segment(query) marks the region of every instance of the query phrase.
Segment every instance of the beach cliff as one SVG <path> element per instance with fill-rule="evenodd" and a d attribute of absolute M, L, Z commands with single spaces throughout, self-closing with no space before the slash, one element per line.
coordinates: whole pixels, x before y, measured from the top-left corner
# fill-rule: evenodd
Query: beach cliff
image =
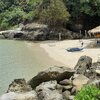
<path fill-rule="evenodd" d="M 47 40 L 59 40 L 61 37 L 61 40 L 68 39 L 75 39 L 84 38 L 84 36 L 82 34 L 76 33 L 64 28 L 52 28 L 48 27 L 48 25 L 36 23 L 30 23 L 32 24 L 28 24 L 19 26 L 19 28 L 14 29 L 10 30 L 0 31 L 0 38 L 13 39 L 28 40 L 32 40 L 30 41 L 36 40 L 40 41 Z"/>

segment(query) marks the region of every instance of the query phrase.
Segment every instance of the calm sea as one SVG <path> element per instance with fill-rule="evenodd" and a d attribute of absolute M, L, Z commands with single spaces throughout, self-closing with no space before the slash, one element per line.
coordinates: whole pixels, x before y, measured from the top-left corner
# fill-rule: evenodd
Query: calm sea
<path fill-rule="evenodd" d="M 9 85 L 13 80 L 13 79 L 20 78 L 26 78 L 24 79 L 28 80 L 30 79 L 40 71 L 48 67 L 55 65 L 55 61 L 54 61 L 50 58 L 48 56 L 44 51 L 42 48 L 40 48 L 38 43 L 34 43 L 30 42 L 13 40 L 0 40 L 0 95 L 6 92 L 7 89 Z"/>

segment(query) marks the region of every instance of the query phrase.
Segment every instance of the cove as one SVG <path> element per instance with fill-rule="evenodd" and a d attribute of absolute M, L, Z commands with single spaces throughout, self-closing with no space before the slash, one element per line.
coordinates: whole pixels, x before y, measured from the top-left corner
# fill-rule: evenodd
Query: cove
<path fill-rule="evenodd" d="M 49 57 L 43 49 L 39 47 L 39 43 L 34 43 L 25 41 L 9 40 L 0 40 L 0 95 L 1 95 L 6 92 L 7 89 L 10 83 L 15 79 L 21 78 L 25 78 L 27 81 L 31 79 L 34 76 L 40 71 L 52 66 L 54 66 L 58 63 L 56 62 L 50 58 Z"/>

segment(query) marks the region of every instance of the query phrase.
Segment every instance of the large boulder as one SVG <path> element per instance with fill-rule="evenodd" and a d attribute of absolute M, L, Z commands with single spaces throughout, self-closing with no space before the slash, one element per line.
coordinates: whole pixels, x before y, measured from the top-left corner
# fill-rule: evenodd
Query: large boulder
<path fill-rule="evenodd" d="M 100 77 L 100 63 L 98 62 L 96 62 L 92 64 L 92 58 L 91 58 L 88 56 L 81 56 L 78 61 L 78 62 L 75 67 L 74 69 L 77 71 L 75 72 L 77 76 L 77 74 L 82 74 L 86 76 L 87 77 L 92 80 L 97 79 L 99 79 Z M 74 75 L 75 77 L 75 74 Z"/>
<path fill-rule="evenodd" d="M 0 35 L 3 35 L 1 36 L 0 37 L 3 38 L 12 39 L 14 38 L 24 40 L 37 40 L 41 41 L 46 40 L 58 40 L 59 38 L 59 33 L 61 34 L 61 38 L 62 40 L 67 39 L 73 39 L 80 38 L 80 35 L 77 33 L 71 31 L 64 28 L 51 28 L 44 24 L 35 23 L 32 23 L 28 24 L 20 26 L 21 27 L 16 29 L 10 30 L 0 31 Z"/>
<path fill-rule="evenodd" d="M 88 83 L 89 79 L 88 77 L 87 79 L 87 77 L 83 75 L 81 75 L 77 76 L 73 81 L 73 85 L 76 87 L 76 91 L 79 91 L 82 87 Z"/>
<path fill-rule="evenodd" d="M 9 39 L 13 39 L 14 35 L 14 33 L 12 31 L 8 30 L 6 31 L 1 31 L 2 34 L 5 38 Z"/>
<path fill-rule="evenodd" d="M 60 87 L 56 85 L 58 85 L 57 82 L 58 81 L 51 81 L 47 82 L 44 82 L 38 86 L 36 87 L 36 91 L 38 95 L 38 100 L 65 100 L 63 97 L 62 93 L 59 91 L 61 91 L 61 87 L 60 89 L 57 87 Z"/>
<path fill-rule="evenodd" d="M 88 56 L 81 56 L 78 61 L 78 62 L 75 67 L 76 72 L 77 74 L 81 74 L 85 75 L 87 71 L 91 68 L 92 62 L 92 58 L 91 58 Z"/>
<path fill-rule="evenodd" d="M 69 39 L 80 38 L 79 34 L 71 31 L 64 28 L 51 28 L 46 25 L 37 23 L 30 23 L 32 24 L 28 24 L 24 26 L 23 25 L 22 31 L 28 31 L 29 34 L 27 35 L 28 39 L 39 40 L 58 40 L 59 38 L 59 32 L 61 34 L 61 38 L 62 40 L 65 39 Z"/>
<path fill-rule="evenodd" d="M 2 95 L 0 98 L 0 100 L 38 100 L 37 93 L 33 90 L 32 89 L 29 85 L 28 86 L 25 80 L 26 79 L 15 79 L 9 86 L 9 87 L 6 94 Z"/>
<path fill-rule="evenodd" d="M 37 95 L 35 91 L 30 91 L 32 92 L 19 93 L 14 92 L 10 92 L 5 94 L 0 97 L 0 100 L 38 100 L 38 99 Z"/>
<path fill-rule="evenodd" d="M 48 69 L 39 73 L 39 74 L 32 78 L 29 82 L 28 81 L 29 86 L 30 84 L 33 89 L 37 86 L 43 82 L 49 81 L 52 80 L 57 80 L 57 82 L 62 81 L 60 80 L 68 79 L 74 74 L 74 70 L 71 69 L 66 67 L 52 67 Z"/>
<path fill-rule="evenodd" d="M 27 92 L 32 90 L 32 88 L 26 83 L 25 79 L 15 79 L 9 86 L 7 92 Z"/>
<path fill-rule="evenodd" d="M 5 38 L 10 39 L 16 38 L 20 38 L 20 39 L 24 38 L 27 39 L 24 37 L 27 37 L 27 32 L 19 30 L 15 30 L 17 29 L 13 30 L 10 30 L 0 31 L 0 35 L 1 33 Z"/>

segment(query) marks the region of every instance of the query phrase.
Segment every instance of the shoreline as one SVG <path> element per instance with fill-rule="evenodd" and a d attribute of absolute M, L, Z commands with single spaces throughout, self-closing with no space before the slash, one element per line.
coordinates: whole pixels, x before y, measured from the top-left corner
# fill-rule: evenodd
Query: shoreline
<path fill-rule="evenodd" d="M 0 88 L 1 86 L 0 95 L 1 95 L 5 92 L 9 84 L 12 80 L 20 78 L 25 78 L 27 82 L 28 81 L 34 76 L 42 70 L 47 69 L 50 67 L 58 66 L 62 66 L 62 64 L 54 60 L 48 56 L 48 55 L 43 48 L 40 48 L 40 43 L 34 43 L 30 41 L 31 42 L 27 41 L 21 41 L 2 39 L 4 40 L 0 40 L 0 69 L 1 69 L 0 72 L 0 76 L 2 76 L 0 83 L 1 82 Z"/>
<path fill-rule="evenodd" d="M 75 65 L 76 65 L 78 60 L 81 57 L 79 56 L 83 56 L 85 55 L 90 56 L 93 60 L 93 62 L 97 62 L 98 56 L 99 55 L 100 55 L 99 51 L 100 49 L 100 48 L 86 48 L 87 45 L 92 42 L 96 40 L 94 39 L 81 39 L 84 43 L 84 47 L 83 45 L 84 50 L 83 51 L 75 52 L 67 52 L 66 48 L 67 50 L 67 48 L 76 47 L 81 47 L 81 45 L 79 41 L 79 39 L 71 40 L 73 39 L 69 40 L 70 39 L 60 41 L 54 40 L 38 41 L 32 41 L 22 40 L 18 40 L 14 39 L 14 41 L 23 41 L 28 43 L 32 43 L 34 46 L 34 44 L 38 45 L 38 48 L 40 48 L 45 57 L 46 55 L 47 57 L 50 61 L 52 64 L 50 65 L 55 66 L 64 66 L 74 69 Z M 73 58 L 75 59 L 72 59 Z"/>
<path fill-rule="evenodd" d="M 93 62 L 97 62 L 98 58 L 98 55 L 100 55 L 100 48 L 85 48 L 89 43 L 92 43 L 90 42 L 95 40 L 93 39 L 83 39 L 85 40 L 81 40 L 84 42 L 84 50 L 79 52 L 69 52 L 65 49 L 72 47 L 81 47 L 81 43 L 80 45 L 79 40 L 70 40 L 58 41 L 43 43 L 40 44 L 40 48 L 41 46 L 48 54 L 51 58 L 62 63 L 66 66 L 73 69 L 77 63 L 77 62 L 80 57 L 80 56 L 84 56 L 85 55 L 90 56 L 93 60 Z"/>
<path fill-rule="evenodd" d="M 83 56 L 85 55 L 90 56 L 93 60 L 93 62 L 96 62 L 98 58 L 98 54 L 99 56 L 100 54 L 99 52 L 100 48 L 86 48 L 85 47 L 90 43 L 94 41 L 96 39 L 80 39 L 84 42 L 84 46 L 85 49 L 83 51 L 77 52 L 67 52 L 67 50 L 65 49 L 72 47 L 81 47 L 81 44 L 79 43 L 79 39 L 71 40 L 73 39 L 69 40 L 70 39 L 60 41 L 54 40 L 38 41 L 32 41 L 24 40 L 20 40 L 12 39 L 15 41 L 22 41 L 30 43 L 33 43 L 39 46 L 39 49 L 40 47 L 43 53 L 44 51 L 46 57 L 47 55 L 47 58 L 51 59 L 53 59 L 49 61 L 53 64 L 50 65 L 59 66 L 64 66 L 74 69 L 75 65 L 76 65 L 78 60 L 81 57 L 79 56 Z M 1 40 L 9 40 L 7 39 L 0 39 Z M 11 38 L 10 40 L 12 40 Z"/>
<path fill-rule="evenodd" d="M 47 52 L 46 52 L 44 48 L 41 47 L 42 42 L 39 41 L 35 42 L 30 41 L 29 43 L 32 43 L 34 49 L 34 45 L 35 45 L 37 49 L 35 49 L 39 51 L 36 51 L 41 53 L 39 53 L 40 55 L 39 56 L 43 57 L 43 63 L 45 60 L 46 64 L 45 66 L 48 66 L 44 69 L 48 69 L 50 67 L 59 66 L 57 67 L 61 66 L 65 66 L 64 64 L 54 59 L 51 59 L 53 58 L 49 56 Z M 47 42 L 49 41 L 44 41 Z M 47 65 L 48 64 L 50 65 Z M 66 67 L 67 67 L 68 66 L 66 66 Z"/>
<path fill-rule="evenodd" d="M 96 57 L 100 50 L 100 48 L 96 48 L 91 49 L 85 48 L 91 41 L 95 41 L 92 39 L 87 40 L 83 40 L 84 44 L 84 48 L 86 49 L 81 52 L 70 52 L 70 53 L 65 50 L 66 48 L 71 47 L 79 47 L 81 46 L 79 42 L 79 40 L 73 40 L 55 41 L 47 41 L 35 43 L 31 42 L 27 42 L 26 40 L 25 44 L 28 46 L 29 50 L 31 47 L 32 53 L 34 50 L 36 54 L 37 51 L 38 53 L 36 56 L 34 55 L 36 58 L 35 58 L 36 60 L 38 56 L 39 57 L 38 60 L 39 62 L 41 60 L 40 66 L 36 75 L 31 75 L 34 77 L 31 77 L 29 81 L 26 82 L 27 78 L 25 76 L 23 80 L 22 77 L 20 79 L 14 78 L 14 81 L 10 84 L 17 82 L 16 87 L 15 86 L 15 85 L 11 87 L 11 91 L 10 92 L 10 87 L 11 85 L 9 85 L 9 87 L 7 91 L 9 91 L 8 93 L 2 94 L 1 95 L 2 98 L 2 95 L 5 96 L 11 93 L 12 89 L 16 95 L 16 88 L 22 81 L 24 81 L 23 86 L 28 85 L 32 86 L 29 92 L 34 91 L 34 87 L 36 87 L 42 84 L 43 82 L 43 84 L 47 82 L 48 85 L 48 82 L 52 82 L 52 78 L 53 79 L 60 83 L 59 80 L 58 76 L 59 77 L 62 79 L 60 81 L 62 81 L 66 79 L 70 80 L 78 71 L 78 68 L 77 70 L 73 70 L 73 67 L 74 69 L 76 63 L 79 63 L 80 66 L 80 64 L 78 60 L 82 55 L 84 59 L 87 59 L 85 60 L 79 60 L 84 62 L 82 63 L 81 64 L 81 65 L 82 72 L 86 72 L 86 70 L 89 70 L 85 75 L 83 74 L 79 74 L 80 77 L 83 77 L 81 78 L 80 83 L 82 79 L 83 78 L 84 80 L 84 76 L 87 80 L 87 82 L 94 74 L 95 76 L 95 72 L 92 74 L 88 72 L 91 71 L 92 71 L 91 68 L 94 68 L 96 71 L 95 67 L 97 68 L 98 61 L 97 63 L 96 61 L 97 61 L 97 57 Z M 68 73 L 73 73 L 73 75 L 71 74 L 70 79 L 67 76 L 69 76 L 69 74 Z M 85 66 L 87 68 L 85 69 L 83 63 L 84 63 L 88 66 Z M 35 71 L 36 74 L 36 70 L 34 70 L 30 69 L 32 70 L 32 74 Z M 94 62 L 96 62 L 95 66 L 92 65 L 93 63 Z M 19 92 L 21 88 L 19 86 L 18 90 Z M 63 76 L 61 77 L 59 76 L 60 73 Z M 43 61 L 45 64 L 42 66 Z M 55 64 L 57 66 L 54 66 L 54 62 Z M 92 63 L 92 58 L 93 60 L 94 61 Z M 89 64 L 90 68 L 90 69 L 88 67 Z M 44 69 L 43 66 L 46 66 Z M 83 55 L 84 53 L 86 56 Z M 77 77 L 73 77 L 76 78 L 77 80 Z M 76 86 L 78 87 L 77 83 Z M 75 87 L 70 87 L 72 88 L 74 88 Z M 91 57 L 88 56 L 90 55 Z M 81 73 L 81 71 L 79 72 L 80 73 Z M 98 71 L 97 74 L 98 76 Z M 66 72 L 66 75 L 64 75 L 65 74 Z M 90 76 L 85 76 L 88 75 Z M 73 84 L 72 82 L 71 85 Z M 22 88 L 22 83 L 21 86 Z M 20 92 L 23 93 L 25 92 Z M 56 79 L 55 77 L 56 75 Z M 66 78 L 64 77 L 66 76 Z M 19 84 L 18 82 L 19 80 Z M 70 86 L 70 84 L 68 85 Z M 26 93 L 28 93 L 27 91 Z M 29 77 L 29 74 L 28 75 Z M 26 87 L 27 89 L 27 86 Z M 19 94 L 20 96 L 20 93 Z"/>

